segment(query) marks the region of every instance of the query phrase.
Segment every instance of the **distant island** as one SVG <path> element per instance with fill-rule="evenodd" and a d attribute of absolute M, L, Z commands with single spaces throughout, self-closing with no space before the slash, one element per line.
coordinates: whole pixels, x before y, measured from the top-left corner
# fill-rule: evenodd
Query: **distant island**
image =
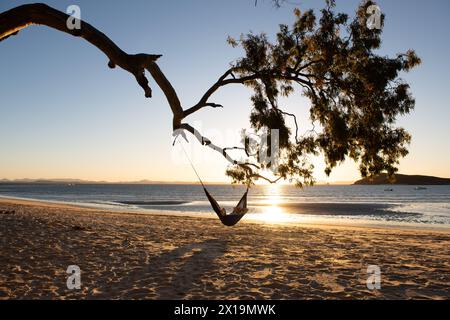
<path fill-rule="evenodd" d="M 353 183 L 356 185 L 380 185 L 385 184 L 408 185 L 450 185 L 450 178 L 443 178 L 431 176 L 419 175 L 413 175 L 395 174 L 395 181 L 391 183 L 388 179 L 387 174 L 381 174 L 377 176 L 361 179 Z"/>
<path fill-rule="evenodd" d="M 150 180 L 128 181 L 119 181 L 115 182 L 107 181 L 96 181 L 77 179 L 29 179 L 25 178 L 23 179 L 0 179 L 0 184 L 57 184 L 68 185 L 105 184 L 121 184 L 136 185 L 143 184 L 141 185 L 168 184 L 200 184 L 199 182 L 181 181 L 156 181 Z M 219 182 L 203 182 L 206 184 L 226 184 L 226 182 L 221 183 Z"/>

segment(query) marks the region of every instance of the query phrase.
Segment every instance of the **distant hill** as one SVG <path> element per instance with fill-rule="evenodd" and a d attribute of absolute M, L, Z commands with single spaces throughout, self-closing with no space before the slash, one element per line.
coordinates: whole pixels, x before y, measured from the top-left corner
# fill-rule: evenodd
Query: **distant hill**
<path fill-rule="evenodd" d="M 395 181 L 392 183 L 388 181 L 387 174 L 381 174 L 371 178 L 364 178 L 353 183 L 356 185 L 379 185 L 386 184 L 409 185 L 450 185 L 450 178 L 443 178 L 431 176 L 417 175 L 413 175 L 395 174 Z"/>
<path fill-rule="evenodd" d="M 12 180 L 6 179 L 0 179 L 0 184 L 74 184 L 125 184 L 136 185 L 143 184 L 141 185 L 162 184 L 201 184 L 196 181 L 154 181 L 150 180 L 130 181 L 120 181 L 116 182 L 100 181 L 95 181 L 76 179 L 26 179 L 16 179 Z M 206 184 L 211 184 L 215 185 L 228 184 L 227 182 L 203 182 Z"/>
<path fill-rule="evenodd" d="M 18 179 L 12 180 L 4 179 L 0 180 L 0 183 L 13 183 L 18 184 L 22 183 L 27 184 L 27 183 L 38 184 L 90 184 L 97 183 L 102 184 L 107 182 L 101 181 L 89 181 L 78 179 L 30 179 L 24 178 L 26 179 Z"/>

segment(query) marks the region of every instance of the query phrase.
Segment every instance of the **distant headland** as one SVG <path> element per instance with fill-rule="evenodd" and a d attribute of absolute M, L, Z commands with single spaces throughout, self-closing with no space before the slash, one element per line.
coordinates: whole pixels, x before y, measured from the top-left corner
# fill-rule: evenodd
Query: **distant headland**
<path fill-rule="evenodd" d="M 450 185 L 450 178 L 443 178 L 431 176 L 421 175 L 413 175 L 395 174 L 394 181 L 389 181 L 387 174 L 381 174 L 374 177 L 370 177 L 359 180 L 353 183 L 356 185 L 380 185 L 385 184 L 408 185 Z"/>

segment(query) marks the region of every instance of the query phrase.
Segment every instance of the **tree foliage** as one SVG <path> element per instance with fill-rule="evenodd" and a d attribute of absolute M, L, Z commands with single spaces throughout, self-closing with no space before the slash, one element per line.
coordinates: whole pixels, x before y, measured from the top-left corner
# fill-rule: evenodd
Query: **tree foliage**
<path fill-rule="evenodd" d="M 381 29 L 371 29 L 367 27 L 367 8 L 375 2 L 365 0 L 359 7 L 353 20 L 347 14 L 335 12 L 335 1 L 327 0 L 325 8 L 318 15 L 312 10 L 305 11 L 295 10 L 295 20 L 292 26 L 280 25 L 275 41 L 270 42 L 266 34 L 243 34 L 239 39 L 229 38 L 228 42 L 233 46 L 242 48 L 246 55 L 234 62 L 232 69 L 233 76 L 247 80 L 242 83 L 253 90 L 250 125 L 257 132 L 266 129 L 280 129 L 280 164 L 272 169 L 275 176 L 295 182 L 300 185 L 313 183 L 313 166 L 308 160 L 311 155 L 323 154 L 326 164 L 325 172 L 329 175 L 334 167 L 348 158 L 355 160 L 363 177 L 377 174 L 384 171 L 391 175 L 396 172 L 399 159 L 408 153 L 406 146 L 410 141 L 410 136 L 406 130 L 396 126 L 396 117 L 409 113 L 414 107 L 415 102 L 406 83 L 399 76 L 401 72 L 405 72 L 420 64 L 420 60 L 412 49 L 392 57 L 378 55 L 376 51 L 380 48 L 384 16 L 381 16 Z M 285 113 L 279 103 L 279 97 L 290 96 L 295 90 L 300 90 L 310 101 L 309 116 L 311 123 L 298 125 L 294 114 Z M 228 167 L 227 173 L 235 182 L 247 180 L 246 169 L 239 166 Z M 296 126 L 317 128 L 298 137 L 298 129 L 289 127 L 286 120 L 290 117 L 295 117 Z M 255 156 L 262 170 L 266 166 Z"/>

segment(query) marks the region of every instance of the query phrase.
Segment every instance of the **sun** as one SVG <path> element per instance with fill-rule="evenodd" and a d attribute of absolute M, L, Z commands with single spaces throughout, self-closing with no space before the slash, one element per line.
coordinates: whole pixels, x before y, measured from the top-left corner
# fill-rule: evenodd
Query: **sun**
<path fill-rule="evenodd" d="M 285 219 L 283 219 L 285 215 L 280 207 L 277 207 L 276 205 L 272 205 L 264 208 L 264 212 L 261 214 L 259 218 L 264 221 L 267 222 L 271 223 L 284 222 Z"/>
<path fill-rule="evenodd" d="M 267 199 L 263 202 L 264 206 L 262 206 L 263 210 L 262 214 L 255 215 L 255 219 L 257 219 L 269 223 L 280 223 L 287 222 L 291 220 L 289 215 L 285 213 L 280 205 L 282 203 L 281 190 L 280 185 L 272 184 L 267 186 L 264 191 L 265 195 Z"/>

